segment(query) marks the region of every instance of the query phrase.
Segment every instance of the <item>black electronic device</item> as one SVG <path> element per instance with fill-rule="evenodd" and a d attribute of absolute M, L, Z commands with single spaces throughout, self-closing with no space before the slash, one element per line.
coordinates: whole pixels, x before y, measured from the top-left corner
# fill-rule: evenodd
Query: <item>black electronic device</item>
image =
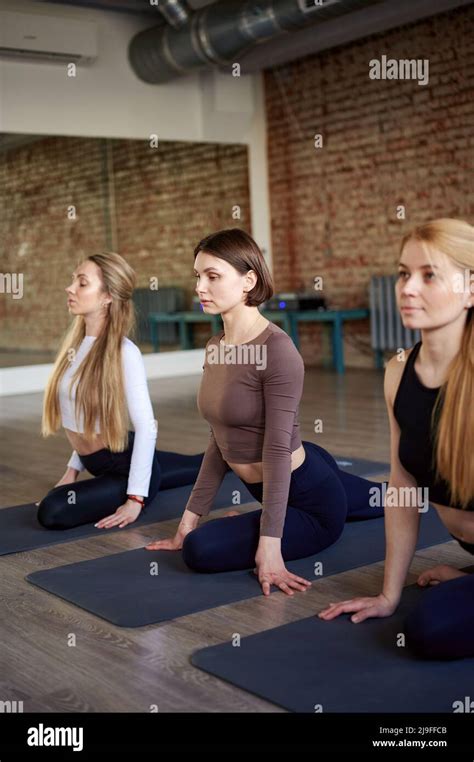
<path fill-rule="evenodd" d="M 323 297 L 317 296 L 313 293 L 281 292 L 272 297 L 263 305 L 263 309 L 271 311 L 298 311 L 321 310 L 327 309 L 326 301 Z"/>

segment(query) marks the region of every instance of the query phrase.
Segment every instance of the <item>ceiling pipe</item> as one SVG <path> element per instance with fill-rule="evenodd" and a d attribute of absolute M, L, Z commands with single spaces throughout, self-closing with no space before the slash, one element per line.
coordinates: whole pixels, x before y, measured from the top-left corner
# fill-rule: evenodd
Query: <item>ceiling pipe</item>
<path fill-rule="evenodd" d="M 238 61 L 240 56 L 261 42 L 315 23 L 346 14 L 354 10 L 381 2 L 381 0 L 223 0 L 193 12 L 188 11 L 188 21 L 177 28 L 167 24 L 153 27 L 140 32 L 131 39 L 128 52 L 130 63 L 137 76 L 144 81 L 155 84 L 167 82 L 178 76 L 212 66 L 221 68 Z"/>

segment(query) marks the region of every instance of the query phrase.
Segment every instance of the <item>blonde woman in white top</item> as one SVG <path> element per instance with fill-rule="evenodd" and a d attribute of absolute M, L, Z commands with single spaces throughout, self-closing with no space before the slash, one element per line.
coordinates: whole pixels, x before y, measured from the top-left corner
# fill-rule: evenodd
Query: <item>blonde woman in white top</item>
<path fill-rule="evenodd" d="M 156 450 L 157 427 L 149 395 L 141 350 L 127 337 L 134 326 L 133 292 L 136 277 L 134 271 L 124 258 L 115 253 L 102 253 L 86 258 L 74 271 L 71 284 L 66 288 L 68 309 L 75 318 L 61 346 L 46 389 L 43 408 L 42 435 L 48 436 L 56 432 L 62 424 L 73 451 L 64 475 L 39 503 L 38 520 L 47 529 L 65 529 L 92 522 L 99 528 L 124 527 L 135 521 L 160 489 L 195 481 L 204 454 L 184 455 Z M 88 469 L 94 478 L 76 482 L 79 472 Z M 128 420 L 133 424 L 134 431 L 129 431 Z"/>

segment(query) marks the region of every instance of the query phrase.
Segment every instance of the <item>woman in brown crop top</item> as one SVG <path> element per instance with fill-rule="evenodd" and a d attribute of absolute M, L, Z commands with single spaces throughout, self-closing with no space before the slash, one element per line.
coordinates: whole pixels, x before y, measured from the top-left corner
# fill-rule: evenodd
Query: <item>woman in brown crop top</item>
<path fill-rule="evenodd" d="M 407 353 L 395 357 L 388 363 L 385 376 L 385 392 L 391 432 L 391 471 L 389 488 L 396 499 L 385 511 L 386 555 L 383 590 L 378 596 L 356 598 L 332 604 L 318 615 L 328 621 L 343 613 L 352 613 L 351 621 L 358 623 L 368 618 L 389 616 L 397 609 L 416 546 L 421 512 L 416 504 L 408 506 L 401 498 L 406 487 L 427 487 L 432 504 L 447 529 L 467 552 L 474 552 L 474 227 L 465 221 L 443 218 L 420 225 L 405 236 L 402 242 L 396 296 L 403 323 L 408 328 L 421 330 L 422 342 Z M 419 586 L 430 586 L 404 623 L 407 642 L 419 658 L 448 659 L 474 656 L 474 575 L 446 565 L 437 565 L 418 576 Z"/>
<path fill-rule="evenodd" d="M 183 550 L 183 557 L 188 566 L 197 571 L 214 572 L 255 567 L 264 594 L 269 594 L 272 583 L 291 596 L 294 590 L 305 591 L 311 582 L 287 571 L 285 561 L 309 556 L 334 543 L 341 534 L 347 516 L 358 519 L 381 515 L 382 511 L 371 507 L 369 490 L 375 483 L 340 471 L 332 456 L 314 443 L 301 441 L 298 419 L 298 409 L 303 388 L 304 368 L 302 358 L 288 335 L 280 328 L 263 317 L 257 307 L 273 294 L 271 277 L 261 251 L 251 237 L 239 228 L 217 232 L 202 240 L 195 249 L 196 290 L 207 314 L 222 314 L 225 329 L 208 341 L 198 400 L 198 408 L 210 425 L 210 437 L 201 468 L 174 539 L 154 541 L 146 547 L 150 550 Z M 240 477 L 250 492 L 263 505 L 260 510 L 208 522 L 197 529 L 200 516 L 208 514 L 224 476 L 231 469 Z"/>

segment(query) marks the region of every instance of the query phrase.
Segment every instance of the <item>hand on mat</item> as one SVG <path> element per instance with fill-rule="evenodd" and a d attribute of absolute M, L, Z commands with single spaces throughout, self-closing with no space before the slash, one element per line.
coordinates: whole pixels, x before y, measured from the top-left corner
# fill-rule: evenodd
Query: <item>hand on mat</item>
<path fill-rule="evenodd" d="M 264 595 L 269 595 L 271 585 L 277 586 L 284 592 L 290 596 L 294 594 L 292 587 L 299 591 L 305 591 L 311 584 L 311 582 L 288 571 L 285 566 L 281 553 L 281 544 L 279 538 L 265 538 L 265 540 L 278 540 L 278 546 L 268 543 L 268 547 L 261 549 L 262 537 L 255 557 L 256 567 L 253 571 L 258 577 Z"/>
<path fill-rule="evenodd" d="M 439 584 L 441 582 L 447 581 L 464 575 L 467 573 L 448 565 L 438 565 L 427 570 L 420 575 L 417 580 L 417 585 L 424 587 L 428 585 L 431 586 Z"/>
<path fill-rule="evenodd" d="M 104 518 L 94 525 L 97 528 L 104 528 L 106 529 L 118 526 L 122 528 L 135 521 L 138 517 L 141 511 L 141 506 L 136 501 L 128 500 L 124 504 L 117 509 L 115 513 Z"/>
<path fill-rule="evenodd" d="M 397 603 L 389 600 L 384 594 L 372 597 L 360 597 L 347 600 L 336 603 L 330 603 L 329 607 L 320 612 L 318 616 L 325 620 L 331 620 L 343 613 L 355 612 L 351 618 L 351 622 L 358 623 L 368 618 L 377 617 L 384 617 L 392 615 L 397 607 Z"/>
<path fill-rule="evenodd" d="M 186 515 L 182 518 L 174 537 L 166 539 L 153 541 L 146 546 L 145 549 L 150 550 L 178 550 L 182 549 L 183 541 L 187 534 L 195 529 L 200 519 L 200 516 L 191 512 L 185 510 Z"/>

